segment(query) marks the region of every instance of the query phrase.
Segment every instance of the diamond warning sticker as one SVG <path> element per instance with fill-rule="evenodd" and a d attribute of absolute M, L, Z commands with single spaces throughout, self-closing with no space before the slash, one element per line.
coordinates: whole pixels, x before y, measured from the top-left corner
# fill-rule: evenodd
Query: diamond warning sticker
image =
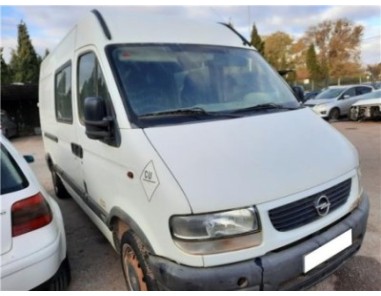
<path fill-rule="evenodd" d="M 151 200 L 153 195 L 155 191 L 159 186 L 159 180 L 156 173 L 153 163 L 153 161 L 150 161 L 144 169 L 141 175 L 140 179 L 141 181 L 146 194 L 149 201 Z"/>

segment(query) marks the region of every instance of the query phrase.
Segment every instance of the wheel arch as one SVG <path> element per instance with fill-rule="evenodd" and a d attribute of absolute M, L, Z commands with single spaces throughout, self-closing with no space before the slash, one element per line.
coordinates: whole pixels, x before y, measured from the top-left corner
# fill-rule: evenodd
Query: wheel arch
<path fill-rule="evenodd" d="M 150 253 L 154 253 L 152 246 L 140 226 L 136 223 L 132 217 L 119 207 L 113 207 L 111 210 L 106 222 L 107 226 L 113 233 L 115 247 L 119 253 L 119 244 L 124 232 L 131 230 L 139 237 L 144 244 L 147 249 Z M 117 238 L 119 242 L 115 241 Z"/>

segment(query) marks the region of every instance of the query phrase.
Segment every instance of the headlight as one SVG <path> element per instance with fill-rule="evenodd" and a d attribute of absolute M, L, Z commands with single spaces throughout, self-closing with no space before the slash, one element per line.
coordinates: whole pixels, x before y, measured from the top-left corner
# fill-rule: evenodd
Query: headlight
<path fill-rule="evenodd" d="M 261 243 L 260 224 L 256 211 L 254 207 L 248 208 L 215 213 L 197 215 L 181 216 L 175 216 L 171 218 L 170 223 L 173 238 L 176 244 L 185 251 L 194 254 L 209 254 L 229 251 L 251 247 Z"/>
<path fill-rule="evenodd" d="M 328 110 L 327 109 L 327 105 L 325 104 L 318 104 L 320 105 L 316 105 L 315 108 L 316 110 L 320 112 Z"/>

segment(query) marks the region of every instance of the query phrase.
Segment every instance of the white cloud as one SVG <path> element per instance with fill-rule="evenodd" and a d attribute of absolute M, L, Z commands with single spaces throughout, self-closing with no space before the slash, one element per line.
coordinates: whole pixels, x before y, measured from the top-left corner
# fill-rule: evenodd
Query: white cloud
<path fill-rule="evenodd" d="M 364 38 L 380 35 L 380 6 L 296 6 L 292 5 L 276 6 L 241 6 L 116 6 L 103 6 L 102 9 L 115 9 L 128 11 L 134 13 L 142 13 L 156 14 L 201 20 L 220 21 L 227 22 L 231 21 L 241 34 L 249 38 L 252 24 L 256 23 L 260 35 L 267 35 L 280 30 L 296 38 L 301 37 L 309 26 L 315 25 L 327 18 L 336 18 L 347 17 L 357 24 L 361 24 L 365 26 Z M 97 6 L 14 6 L 13 9 L 17 11 L 17 18 L 10 15 L 2 16 L 2 45 L 4 49 L 4 58 L 9 60 L 10 54 L 10 47 L 16 48 L 17 32 L 17 27 L 20 15 L 28 27 L 32 42 L 38 53 L 42 55 L 47 47 L 52 50 L 81 17 Z M 364 62 L 379 59 L 379 48 L 380 38 L 364 40 L 362 57 Z"/>

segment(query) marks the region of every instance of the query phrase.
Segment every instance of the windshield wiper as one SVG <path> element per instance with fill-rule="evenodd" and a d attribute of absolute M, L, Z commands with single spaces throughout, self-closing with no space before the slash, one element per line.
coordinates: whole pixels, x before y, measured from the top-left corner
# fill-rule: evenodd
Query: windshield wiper
<path fill-rule="evenodd" d="M 213 112 L 207 111 L 204 109 L 200 107 L 193 107 L 191 108 L 185 108 L 168 110 L 149 113 L 139 115 L 140 118 L 145 117 L 168 116 L 166 115 L 194 116 L 206 116 L 225 117 L 237 117 L 236 115 L 228 114 L 230 113 L 217 112 Z"/>
<path fill-rule="evenodd" d="M 301 108 L 299 107 L 287 107 L 279 104 L 271 103 L 266 103 L 264 104 L 260 104 L 245 108 L 236 110 L 234 111 L 235 113 L 244 112 L 256 111 L 269 110 L 273 109 L 276 110 L 293 110 Z"/>

